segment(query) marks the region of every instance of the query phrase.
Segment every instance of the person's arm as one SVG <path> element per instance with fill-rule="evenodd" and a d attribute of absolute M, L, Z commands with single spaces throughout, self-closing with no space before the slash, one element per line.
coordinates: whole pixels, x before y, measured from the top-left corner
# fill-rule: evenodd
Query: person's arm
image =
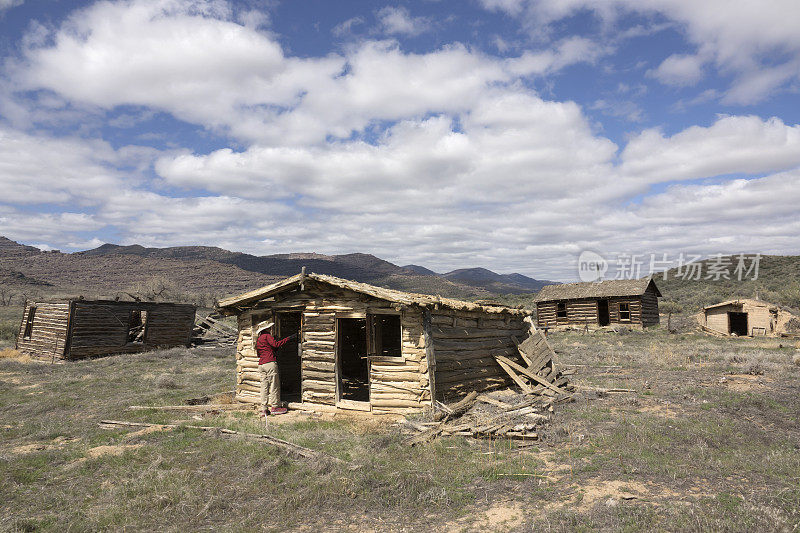
<path fill-rule="evenodd" d="M 270 336 L 267 338 L 271 341 L 270 344 L 271 346 L 276 349 L 281 347 L 291 340 L 297 337 L 296 333 L 280 340 L 275 340 L 274 337 Z"/>

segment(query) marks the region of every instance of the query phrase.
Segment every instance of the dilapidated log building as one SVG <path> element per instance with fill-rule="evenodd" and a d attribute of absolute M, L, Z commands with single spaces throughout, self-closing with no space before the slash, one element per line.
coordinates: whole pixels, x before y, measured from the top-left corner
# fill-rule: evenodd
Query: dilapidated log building
<path fill-rule="evenodd" d="M 722 302 L 714 305 L 706 306 L 697 316 L 698 321 L 703 329 L 711 333 L 740 336 L 777 336 L 787 332 L 787 324 L 795 317 L 788 311 L 783 309 L 777 305 L 754 299 L 736 299 Z"/>
<path fill-rule="evenodd" d="M 431 406 L 434 400 L 448 400 L 474 390 L 479 391 L 508 386 L 512 382 L 493 356 L 502 355 L 517 360 L 519 353 L 511 336 L 525 337 L 532 325 L 528 318 L 531 312 L 516 308 L 484 305 L 387 289 L 325 275 L 300 274 L 268 286 L 220 301 L 218 309 L 224 314 L 237 316 L 239 333 L 237 353 L 237 400 L 256 403 L 259 397 L 260 381 L 253 335 L 255 326 L 263 321 L 274 321 L 278 339 L 299 332 L 298 340 L 282 347 L 278 354 L 282 399 L 307 404 L 376 412 L 409 412 Z"/>
<path fill-rule="evenodd" d="M 70 299 L 72 300 L 26 301 L 16 346 L 19 351 L 39 357 L 74 359 L 108 354 L 141 352 L 146 350 L 188 345 L 194 324 L 195 306 L 185 304 Z"/>
<path fill-rule="evenodd" d="M 601 327 L 612 325 L 626 325 L 636 327 L 643 327 L 659 324 L 658 297 L 662 296 L 651 277 L 631 280 L 612 280 L 596 282 L 548 285 L 542 288 L 534 299 L 537 306 L 537 325 L 541 328 L 555 328 L 564 326 Z"/>

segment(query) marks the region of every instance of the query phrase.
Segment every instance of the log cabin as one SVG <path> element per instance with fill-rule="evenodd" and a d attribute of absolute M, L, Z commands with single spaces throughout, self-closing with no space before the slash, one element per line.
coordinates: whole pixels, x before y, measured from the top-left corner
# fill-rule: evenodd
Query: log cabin
<path fill-rule="evenodd" d="M 775 337 L 787 332 L 787 325 L 795 316 L 777 305 L 755 299 L 736 299 L 704 307 L 702 311 L 697 315 L 697 319 L 703 329 L 712 333 L 736 336 L 766 336 Z"/>
<path fill-rule="evenodd" d="M 260 384 L 253 331 L 256 325 L 264 321 L 275 322 L 275 337 L 282 338 L 298 332 L 297 341 L 283 345 L 278 354 L 282 401 L 297 402 L 311 410 L 350 409 L 382 413 L 408 413 L 431 407 L 434 400 L 449 400 L 471 392 L 505 387 L 511 384 L 509 377 L 493 358 L 494 354 L 516 359 L 519 355 L 511 336 L 524 337 L 532 327 L 529 310 L 493 305 L 485 305 L 388 289 L 325 275 L 302 273 L 268 286 L 220 301 L 218 307 L 221 314 L 237 316 L 239 333 L 236 357 L 237 382 L 236 397 L 241 402 L 258 403 Z"/>
<path fill-rule="evenodd" d="M 596 282 L 549 285 L 543 287 L 534 299 L 537 307 L 537 324 L 539 328 L 554 328 L 576 326 L 593 328 L 614 325 L 625 325 L 638 328 L 659 324 L 658 297 L 662 296 L 651 277 L 632 280 L 612 280 Z"/>
<path fill-rule="evenodd" d="M 189 345 L 195 318 L 195 306 L 186 304 L 71 299 L 67 300 L 26 300 L 15 349 L 36 357 L 65 359 L 70 360 L 109 354 L 134 353 L 154 349 Z"/>

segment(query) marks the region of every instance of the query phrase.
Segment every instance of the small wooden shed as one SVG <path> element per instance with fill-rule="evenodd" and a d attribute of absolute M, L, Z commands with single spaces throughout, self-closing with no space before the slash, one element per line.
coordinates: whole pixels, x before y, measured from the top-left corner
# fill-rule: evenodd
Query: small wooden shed
<path fill-rule="evenodd" d="M 277 338 L 299 333 L 298 340 L 281 348 L 278 357 L 283 399 L 306 404 L 369 411 L 376 413 L 416 411 L 432 405 L 433 400 L 447 400 L 471 392 L 511 385 L 509 377 L 492 356 L 503 355 L 516 360 L 519 355 L 511 335 L 523 338 L 532 326 L 526 310 L 501 306 L 492 306 L 387 289 L 325 275 L 300 274 L 262 288 L 220 301 L 219 309 L 222 314 L 237 315 L 239 334 L 237 352 L 237 400 L 258 403 L 260 382 L 253 336 L 254 326 L 265 320 L 274 321 Z"/>
<path fill-rule="evenodd" d="M 703 328 L 720 334 L 742 336 L 777 336 L 786 331 L 786 325 L 795 316 L 775 304 L 753 299 L 738 299 L 723 302 L 705 307 L 696 317 Z"/>
<path fill-rule="evenodd" d="M 614 324 L 636 327 L 643 327 L 659 324 L 658 297 L 662 296 L 651 277 L 639 279 L 551 285 L 544 286 L 534 299 L 537 306 L 537 325 L 541 328 L 552 328 L 564 326 L 577 326 L 602 327 Z"/>
<path fill-rule="evenodd" d="M 188 346 L 194 325 L 195 306 L 185 304 L 71 299 L 63 300 L 26 301 L 16 346 L 19 351 L 40 357 L 53 357 L 63 359 L 74 359 L 116 353 L 132 353 L 158 348 Z"/>

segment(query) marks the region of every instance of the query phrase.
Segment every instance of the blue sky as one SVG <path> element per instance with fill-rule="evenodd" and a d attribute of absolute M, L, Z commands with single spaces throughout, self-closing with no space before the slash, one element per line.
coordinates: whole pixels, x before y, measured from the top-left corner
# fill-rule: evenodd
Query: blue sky
<path fill-rule="evenodd" d="M 667 0 L 486 0 L 393 2 L 132 0 L 123 2 L 0 0 L 0 234 L 25 243 L 71 251 L 111 242 L 157 246 L 208 244 L 258 254 L 310 251 L 322 253 L 367 252 L 400 264 L 418 263 L 440 271 L 472 266 L 559 280 L 575 279 L 577 255 L 589 248 L 611 258 L 619 254 L 800 253 L 800 201 L 800 5 L 793 0 L 750 2 Z"/>

